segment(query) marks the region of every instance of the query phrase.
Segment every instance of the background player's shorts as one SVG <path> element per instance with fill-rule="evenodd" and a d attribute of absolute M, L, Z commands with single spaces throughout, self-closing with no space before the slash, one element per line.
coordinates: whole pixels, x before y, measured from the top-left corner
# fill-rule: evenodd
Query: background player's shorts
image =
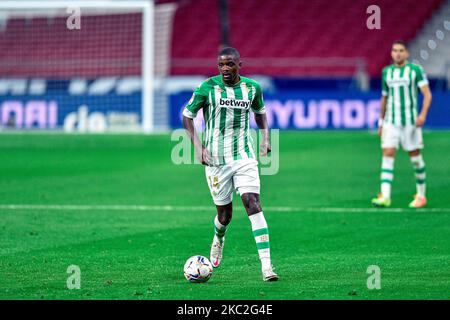
<path fill-rule="evenodd" d="M 381 148 L 393 148 L 398 149 L 400 142 L 404 151 L 411 151 L 423 148 L 423 144 L 422 131 L 420 127 L 412 126 L 398 126 L 390 124 L 384 124 L 382 129 L 381 144 Z"/>
<path fill-rule="evenodd" d="M 260 193 L 260 182 L 258 170 L 258 162 L 254 159 L 240 159 L 225 165 L 214 167 L 205 166 L 205 172 L 207 181 L 213 201 L 217 205 L 225 205 L 232 202 L 234 189 L 238 191 L 240 195 L 247 193 Z"/>

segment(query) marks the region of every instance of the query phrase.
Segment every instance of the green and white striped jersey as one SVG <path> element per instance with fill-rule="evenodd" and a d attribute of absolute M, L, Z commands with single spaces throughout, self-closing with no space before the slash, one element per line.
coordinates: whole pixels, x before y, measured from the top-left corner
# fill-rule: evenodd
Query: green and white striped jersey
<path fill-rule="evenodd" d="M 205 122 L 205 131 L 203 137 L 203 144 L 209 151 L 213 159 L 213 165 L 222 165 L 230 163 L 235 160 L 252 158 L 256 160 L 253 143 L 250 133 L 249 126 L 249 117 L 250 111 L 261 114 L 265 113 L 265 107 L 262 92 L 259 83 L 251 79 L 241 76 L 239 82 L 232 86 L 228 86 L 223 83 L 221 75 L 209 78 L 197 87 L 187 105 L 183 111 L 183 115 L 190 118 L 195 118 L 199 110 L 203 108 L 203 114 Z"/>
<path fill-rule="evenodd" d="M 418 101 L 418 88 L 429 84 L 423 68 L 419 65 L 408 62 L 403 67 L 398 67 L 393 64 L 384 68 L 382 72 L 382 95 L 387 97 L 386 113 L 383 122 L 401 126 L 410 125 L 414 125 L 417 117 Z"/>

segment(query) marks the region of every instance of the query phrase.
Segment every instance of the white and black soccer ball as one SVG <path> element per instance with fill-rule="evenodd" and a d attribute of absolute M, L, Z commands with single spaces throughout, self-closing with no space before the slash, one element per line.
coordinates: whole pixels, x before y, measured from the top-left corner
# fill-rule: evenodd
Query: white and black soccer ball
<path fill-rule="evenodd" d="M 213 272 L 213 268 L 211 263 L 208 258 L 200 255 L 196 255 L 189 258 L 186 262 L 184 266 L 184 274 L 186 278 L 189 282 L 198 283 L 204 282 L 208 281 L 211 277 Z"/>

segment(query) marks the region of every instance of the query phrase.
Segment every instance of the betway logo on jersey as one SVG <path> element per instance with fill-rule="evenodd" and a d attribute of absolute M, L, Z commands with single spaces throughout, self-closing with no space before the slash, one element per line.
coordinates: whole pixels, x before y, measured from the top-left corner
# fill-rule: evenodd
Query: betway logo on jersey
<path fill-rule="evenodd" d="M 411 81 L 407 78 L 401 78 L 397 79 L 391 79 L 387 80 L 387 82 L 390 87 L 405 86 L 409 86 L 410 82 Z"/>
<path fill-rule="evenodd" d="M 250 107 L 250 100 L 243 100 L 224 98 L 220 98 L 219 102 L 219 106 L 224 106 L 232 108 L 241 109 L 249 109 Z"/>

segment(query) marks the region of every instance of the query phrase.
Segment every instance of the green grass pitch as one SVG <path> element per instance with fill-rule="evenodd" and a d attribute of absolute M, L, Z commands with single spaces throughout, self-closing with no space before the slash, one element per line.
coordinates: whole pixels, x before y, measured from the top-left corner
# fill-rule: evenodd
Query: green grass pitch
<path fill-rule="evenodd" d="M 170 157 L 173 144 L 169 135 L 101 135 L 1 134 L 0 139 L 0 299 L 450 299 L 450 131 L 428 132 L 424 134 L 429 204 L 427 209 L 417 211 L 406 209 L 415 191 L 413 171 L 405 153 L 401 152 L 396 160 L 392 210 L 375 210 L 369 205 L 379 188 L 380 154 L 378 136 L 367 131 L 352 132 L 282 132 L 280 136 L 280 169 L 277 175 L 261 177 L 261 200 L 270 231 L 273 262 L 280 277 L 280 282 L 266 283 L 261 280 L 259 261 L 249 222 L 238 197 L 234 197 L 234 217 L 227 234 L 223 263 L 206 284 L 191 284 L 184 279 L 182 271 L 185 260 L 195 254 L 209 255 L 215 211 L 205 179 L 201 165 L 173 165 Z M 66 285 L 68 265 L 78 265 L 81 270 L 81 289 L 69 290 Z M 367 267 L 375 264 L 381 269 L 381 289 L 368 290 Z M 279 207 L 292 209 L 284 212 Z"/>

